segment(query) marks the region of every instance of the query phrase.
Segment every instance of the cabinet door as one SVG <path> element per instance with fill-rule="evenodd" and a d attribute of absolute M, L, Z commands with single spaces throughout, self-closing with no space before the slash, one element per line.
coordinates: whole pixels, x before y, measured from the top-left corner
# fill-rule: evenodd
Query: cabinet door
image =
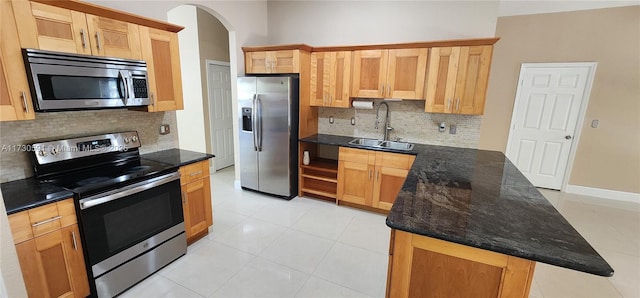
<path fill-rule="evenodd" d="M 24 120 L 35 119 L 35 115 L 33 107 L 24 65 L 16 26 L 12 11 L 12 3 L 7 1 L 0 1 L 0 12 L 1 16 L 0 21 L 0 39 L 3 41 L 0 45 L 0 121 Z"/>
<path fill-rule="evenodd" d="M 348 108 L 350 104 L 350 92 L 351 70 L 351 52 L 347 51 L 343 51 L 341 52 L 331 53 L 331 63 L 330 96 L 329 100 L 332 107 L 337 107 Z"/>
<path fill-rule="evenodd" d="M 188 243 L 192 241 L 194 236 L 198 236 L 208 230 L 208 227 L 212 225 L 213 220 L 210 191 L 210 182 L 209 177 L 204 177 L 206 178 L 191 182 L 182 186 L 183 204 L 183 208 L 186 234 Z"/>
<path fill-rule="evenodd" d="M 361 51 L 353 51 L 353 67 L 352 86 L 351 93 L 352 97 L 383 98 L 384 91 L 387 73 L 387 68 L 388 50 L 365 50 Z"/>
<path fill-rule="evenodd" d="M 245 73 L 250 74 L 261 74 L 270 73 L 269 56 L 269 52 L 246 52 L 245 55 Z"/>
<path fill-rule="evenodd" d="M 432 48 L 428 65 L 426 85 L 427 90 L 426 95 L 425 111 L 437 113 L 451 113 L 452 111 L 458 65 L 460 53 L 460 47 L 444 47 L 442 48 Z"/>
<path fill-rule="evenodd" d="M 29 297 L 86 297 L 89 293 L 88 281 L 82 253 L 77 225 L 73 225 L 66 228 L 58 230 L 16 245 L 16 249 L 21 267 L 23 276 Z"/>
<path fill-rule="evenodd" d="M 147 108 L 148 111 L 156 111 L 179 110 L 183 109 L 183 98 L 178 39 L 176 33 L 140 26 L 140 36 L 143 59 L 147 62 L 148 72 L 148 79 L 151 103 Z"/>
<path fill-rule="evenodd" d="M 378 166 L 375 166 L 375 172 L 376 178 L 374 185 L 372 206 L 381 209 L 390 210 L 401 189 L 408 174 L 408 170 Z"/>
<path fill-rule="evenodd" d="M 340 200 L 358 204 L 371 206 L 373 186 L 373 174 L 374 166 L 366 163 L 361 163 L 341 160 L 340 159 L 338 169 L 337 199 Z"/>
<path fill-rule="evenodd" d="M 401 49 L 389 50 L 389 65 L 385 97 L 390 98 L 415 99 L 423 99 L 428 49 L 424 48 L 422 49 Z"/>
<path fill-rule="evenodd" d="M 456 85 L 454 98 L 455 100 L 453 109 L 455 113 L 463 114 L 478 115 L 483 114 L 487 89 L 492 51 L 493 46 L 475 46 L 471 47 L 461 47 L 457 73 Z"/>
<path fill-rule="evenodd" d="M 327 98 L 329 94 L 330 76 L 330 57 L 330 53 L 326 52 L 315 52 L 311 54 L 311 62 L 310 101 L 310 106 L 325 106 L 328 102 Z"/>
<path fill-rule="evenodd" d="M 270 57 L 271 69 L 271 73 L 300 73 L 299 66 L 299 50 L 282 50 L 280 51 L 273 51 L 269 53 Z"/>
<path fill-rule="evenodd" d="M 103 17 L 92 15 L 86 15 L 88 29 L 91 39 L 92 54 L 99 56 L 116 57 L 134 59 L 142 59 L 140 45 L 140 41 L 138 25 Z"/>
<path fill-rule="evenodd" d="M 20 45 L 24 48 L 29 48 L 90 55 L 91 51 L 85 15 L 86 14 L 66 9 L 29 1 L 12 1 L 15 16 L 20 40 Z"/>

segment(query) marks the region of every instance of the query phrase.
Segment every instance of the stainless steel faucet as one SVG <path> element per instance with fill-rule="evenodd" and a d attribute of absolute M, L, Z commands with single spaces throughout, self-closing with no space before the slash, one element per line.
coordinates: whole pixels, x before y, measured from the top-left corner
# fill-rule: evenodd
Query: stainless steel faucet
<path fill-rule="evenodd" d="M 378 105 L 376 113 L 376 120 L 374 128 L 377 129 L 379 128 L 379 115 L 380 107 L 383 105 L 387 106 L 386 107 L 386 111 L 384 123 L 384 133 L 383 140 L 388 142 L 389 138 L 389 132 L 394 129 L 389 125 L 389 115 L 390 113 L 388 104 L 386 102 L 382 102 Z"/>

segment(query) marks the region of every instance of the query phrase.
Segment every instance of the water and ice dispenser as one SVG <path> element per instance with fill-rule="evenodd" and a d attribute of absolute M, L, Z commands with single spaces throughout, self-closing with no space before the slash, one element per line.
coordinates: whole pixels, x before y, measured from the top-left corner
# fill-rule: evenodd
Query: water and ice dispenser
<path fill-rule="evenodd" d="M 242 109 L 242 130 L 250 132 L 253 131 L 252 126 L 252 108 L 248 108 L 244 107 Z"/>

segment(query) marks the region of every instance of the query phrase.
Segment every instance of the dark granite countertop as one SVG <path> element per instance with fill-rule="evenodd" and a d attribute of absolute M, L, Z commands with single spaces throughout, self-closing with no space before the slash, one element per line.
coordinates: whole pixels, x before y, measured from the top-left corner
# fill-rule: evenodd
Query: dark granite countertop
<path fill-rule="evenodd" d="M 391 228 L 501 253 L 526 259 L 603 276 L 613 276 L 613 269 L 501 152 L 417 144 L 412 152 L 403 151 L 417 156 L 405 182 L 385 222 Z M 354 138 L 321 134 L 304 138 L 299 141 L 358 148 L 365 148 L 347 144 Z"/>
<path fill-rule="evenodd" d="M 174 148 L 175 149 L 170 149 L 141 155 L 141 158 L 171 164 L 178 167 L 202 161 L 215 157 L 215 155 L 180 149 Z"/>
<path fill-rule="evenodd" d="M 24 179 L 12 181 L 0 184 L 7 214 L 11 214 L 34 208 L 51 203 L 72 197 L 73 197 L 73 192 L 67 190 L 47 183 L 41 183 L 33 177 Z"/>

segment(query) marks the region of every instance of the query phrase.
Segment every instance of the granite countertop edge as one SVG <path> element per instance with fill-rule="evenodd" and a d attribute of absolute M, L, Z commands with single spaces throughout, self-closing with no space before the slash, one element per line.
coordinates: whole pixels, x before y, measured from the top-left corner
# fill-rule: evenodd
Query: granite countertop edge
<path fill-rule="evenodd" d="M 502 156 L 503 160 L 502 164 L 509 170 L 516 169 L 501 152 L 433 145 L 415 144 L 414 150 L 406 151 L 363 146 L 348 144 L 354 137 L 323 134 L 318 134 L 299 139 L 304 142 L 397 153 L 416 155 L 416 161 L 410 171 L 400 193 L 387 218 L 386 224 L 391 228 L 411 233 L 505 254 L 529 260 L 536 261 L 601 276 L 609 276 L 613 275 L 613 270 L 606 262 L 566 220 L 560 213 L 553 214 L 556 210 L 519 171 L 509 176 L 516 183 L 507 187 L 517 189 L 516 198 L 521 199 L 535 191 L 536 204 L 542 204 L 544 208 L 534 212 L 546 211 L 558 220 L 554 222 L 565 228 L 563 232 L 574 238 L 577 252 L 555 247 L 555 251 L 547 253 L 544 249 L 552 244 L 546 243 L 544 247 L 529 248 L 518 245 L 508 246 L 509 241 L 500 238 L 493 234 L 487 236 L 482 234 L 483 229 L 473 230 L 461 229 L 454 232 L 464 232 L 464 236 L 457 236 L 453 233 L 444 233 L 445 229 L 438 231 L 441 227 L 439 223 L 435 224 L 435 229 L 424 228 L 433 224 L 423 223 L 434 218 L 425 218 L 417 212 L 410 208 L 435 208 L 415 203 L 419 200 L 425 200 L 417 198 L 416 181 L 435 178 L 431 176 L 423 176 L 432 169 L 424 170 L 419 168 L 428 164 L 432 166 L 432 155 L 438 155 L 440 151 L 445 151 L 433 160 L 454 156 L 463 155 L 472 152 L 494 158 Z M 458 183 L 460 179 L 447 180 L 453 178 L 446 176 L 436 177 L 435 187 L 448 187 L 452 181 Z M 464 185 L 456 185 L 456 189 L 465 189 Z M 527 244 L 533 240 L 522 240 Z M 553 237 L 547 237 L 551 240 L 558 240 Z M 427 159 L 431 163 L 424 163 Z M 472 184 L 469 184 L 469 192 Z M 519 232 L 515 229 L 513 233 Z"/>

